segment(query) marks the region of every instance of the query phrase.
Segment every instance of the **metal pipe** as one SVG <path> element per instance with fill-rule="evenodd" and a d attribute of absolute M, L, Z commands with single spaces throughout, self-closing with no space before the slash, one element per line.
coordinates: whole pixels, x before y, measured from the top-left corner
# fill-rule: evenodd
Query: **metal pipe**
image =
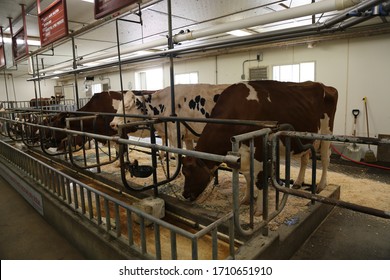
<path fill-rule="evenodd" d="M 234 220 L 235 224 L 235 228 L 241 235 L 246 236 L 250 235 L 264 226 L 265 226 L 268 221 L 264 220 L 262 224 L 261 222 L 256 228 L 254 227 L 248 230 L 242 228 L 240 220 L 240 216 L 239 189 L 239 169 L 240 168 L 236 167 L 232 169 L 233 206 Z M 232 151 L 231 155 L 235 156 L 239 156 L 239 151 L 240 145 L 242 141 L 251 140 L 258 137 L 264 137 L 266 140 L 272 129 L 266 128 L 263 129 L 231 137 L 232 147 Z M 254 215 L 251 212 L 250 215 Z M 252 161 L 251 165 L 254 163 Z M 253 181 L 253 178 L 250 179 Z"/>
<path fill-rule="evenodd" d="M 245 28 L 277 22 L 293 18 L 301 17 L 318 13 L 323 13 L 335 10 L 341 10 L 358 4 L 361 0 L 327 0 L 306 5 L 296 7 L 266 14 L 241 20 L 229 22 L 215 26 L 201 29 L 182 34 L 178 34 L 172 37 L 172 41 L 175 43 L 179 43 L 185 41 L 192 40 L 227 32 L 232 30 Z M 127 48 L 122 51 L 122 54 L 127 54 L 158 47 L 166 45 L 166 38 L 163 38 L 152 41 Z M 95 62 L 99 60 L 116 57 L 116 52 L 108 52 L 107 54 L 87 58 L 83 58 L 82 63 Z M 56 66 L 46 68 L 42 73 L 44 73 L 69 67 L 69 63 L 65 62 Z"/>
<path fill-rule="evenodd" d="M 256 17 L 247 18 L 239 21 L 228 22 L 223 24 L 194 31 L 184 34 L 179 34 L 175 36 L 175 43 L 209 36 L 227 32 L 232 30 L 239 29 L 262 25 L 285 20 L 301 17 L 318 13 L 323 13 L 335 10 L 342 10 L 360 3 L 360 0 L 326 0 L 328 1 L 323 1 L 300 6 L 266 14 Z"/>
<path fill-rule="evenodd" d="M 333 198 L 324 197 L 316 194 L 304 192 L 299 190 L 292 189 L 284 187 L 279 183 L 276 177 L 274 171 L 271 177 L 272 184 L 275 189 L 283 193 L 305 198 L 315 201 L 340 207 L 363 213 L 369 214 L 383 218 L 390 219 L 390 211 L 382 210 L 369 207 L 363 206 Z M 275 158 L 277 151 L 276 147 L 279 139 L 281 136 L 288 137 L 298 137 L 304 139 L 316 140 L 335 141 L 345 142 L 360 143 L 366 143 L 364 144 L 375 142 L 376 144 L 380 143 L 383 139 L 370 138 L 360 137 L 350 137 L 342 136 L 324 135 L 320 134 L 310 133 L 291 131 L 279 131 L 272 136 L 272 158 Z M 387 139 L 386 142 L 390 143 L 390 139 Z"/>

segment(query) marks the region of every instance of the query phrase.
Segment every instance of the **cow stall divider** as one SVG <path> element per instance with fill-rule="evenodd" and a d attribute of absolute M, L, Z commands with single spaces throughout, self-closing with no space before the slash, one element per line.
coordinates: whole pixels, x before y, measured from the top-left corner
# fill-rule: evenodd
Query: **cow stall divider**
<path fill-rule="evenodd" d="M 8 120 L 9 119 L 17 121 L 13 123 L 11 122 L 5 122 L 5 128 L 2 133 L 2 135 L 8 137 L 14 141 L 21 141 L 27 146 L 33 147 L 34 146 L 38 146 L 39 142 L 37 131 L 34 127 L 27 125 L 30 123 L 39 123 L 41 118 L 40 112 L 33 112 L 22 110 L 13 109 L 2 112 L 1 116 Z"/>
<path fill-rule="evenodd" d="M 100 173 L 101 171 L 100 166 L 113 163 L 118 159 L 117 152 L 112 151 L 114 147 L 111 141 L 107 140 L 105 146 L 107 150 L 103 150 L 99 145 L 99 139 L 94 137 L 90 138 L 82 135 L 74 135 L 67 133 L 67 149 L 70 161 L 75 166 L 82 169 L 86 169 L 97 168 L 97 172 Z M 96 131 L 97 127 L 96 119 L 99 117 L 103 118 L 105 122 L 108 122 L 104 115 L 96 114 L 91 116 L 71 117 L 66 118 L 66 129 L 71 130 L 71 122 L 78 122 L 80 126 L 80 130 L 84 132 L 84 122 L 92 119 L 92 130 Z M 93 163 L 91 163 L 91 156 L 87 156 L 86 150 L 91 147 L 91 141 L 94 145 L 95 151 Z M 77 150 L 82 150 L 82 160 L 77 161 L 74 154 Z M 102 162 L 100 154 L 102 153 L 108 158 Z M 79 144 L 81 148 L 79 149 L 73 149 Z M 78 139 L 82 142 L 78 143 Z"/>
<path fill-rule="evenodd" d="M 344 207 L 353 210 L 385 218 L 390 218 L 390 211 L 370 208 L 343 201 L 338 200 L 325 197 L 316 194 L 315 187 L 316 158 L 314 150 L 312 153 L 312 177 L 311 192 L 293 189 L 291 187 L 289 175 L 291 166 L 289 156 L 290 147 L 289 143 L 296 138 L 303 139 L 316 139 L 328 141 L 333 141 L 377 145 L 381 143 L 385 144 L 389 144 L 390 140 L 362 137 L 351 137 L 332 135 L 325 135 L 310 133 L 303 133 L 291 131 L 277 131 L 272 123 L 271 127 L 254 131 L 247 134 L 234 136 L 232 139 L 232 151 L 226 155 L 216 155 L 170 147 L 153 143 L 145 143 L 138 141 L 127 139 L 127 135 L 122 138 L 117 136 L 113 137 L 78 131 L 67 129 L 49 128 L 53 130 L 61 130 L 68 134 L 82 136 L 116 142 L 124 147 L 128 145 L 137 146 L 157 151 L 165 151 L 175 154 L 196 157 L 226 163 L 232 170 L 232 175 L 233 209 L 227 213 L 222 214 L 227 216 L 231 212 L 234 219 L 234 231 L 240 236 L 250 236 L 262 229 L 263 236 L 268 234 L 267 224 L 277 215 L 281 212 L 285 205 L 289 194 L 300 197 L 313 201 L 318 201 L 322 203 Z M 239 203 L 237 179 L 239 174 L 239 170 L 241 158 L 238 152 L 239 143 L 246 141 L 253 142 L 249 145 L 253 156 L 254 138 L 263 137 L 264 151 L 263 168 L 268 175 L 263 177 L 271 180 L 272 186 L 275 191 L 275 209 L 271 212 L 269 209 L 268 188 L 268 184 L 264 183 L 265 189 L 262 191 L 267 193 L 264 195 L 263 212 L 262 222 L 256 224 L 252 222 L 252 209 L 249 213 L 249 222 L 241 220 L 239 212 L 240 207 Z M 280 137 L 285 138 L 287 159 L 285 165 L 285 180 L 280 179 L 279 144 Z M 166 117 L 158 120 L 160 121 L 205 121 L 181 118 Z M 45 180 L 49 180 L 49 184 L 56 184 L 57 180 L 46 174 Z M 154 124 L 156 120 L 149 120 L 139 123 L 145 125 Z M 234 120 L 215 120 L 211 119 L 207 121 L 224 122 L 234 122 Z M 44 125 L 30 124 L 28 125 L 48 129 Z M 284 125 L 279 125 L 278 129 L 292 129 Z M 251 174 L 254 169 L 252 156 L 251 161 Z M 254 176 L 252 173 L 251 185 L 253 190 Z M 283 193 L 283 198 L 279 201 L 279 193 Z M 261 122 L 253 122 L 254 125 L 260 126 Z M 82 198 L 80 193 L 80 199 L 84 201 L 86 197 Z M 10 122 L 18 123 L 18 121 L 10 120 Z M 263 121 L 262 126 L 267 126 Z M 155 191 L 155 196 L 160 195 Z M 271 148 L 271 152 L 267 151 Z M 229 232 L 231 229 L 229 224 Z M 242 121 L 239 123 L 246 123 Z M 291 140 L 288 138 L 295 138 Z"/>
<path fill-rule="evenodd" d="M 304 191 L 292 188 L 289 185 L 289 173 L 287 166 L 291 166 L 289 162 L 291 158 L 287 157 L 286 159 L 286 180 L 284 181 L 285 185 L 282 184 L 278 177 L 276 169 L 272 169 L 273 171 L 271 178 L 272 186 L 278 191 L 288 195 L 292 195 L 308 199 L 314 204 L 315 201 L 336 206 L 371 215 L 387 219 L 390 219 L 390 209 L 378 209 L 364 206 L 337 199 L 322 196 L 317 193 L 315 183 L 315 166 L 313 166 L 312 173 L 312 183 L 310 188 L 311 192 Z M 366 137 L 352 137 L 340 135 L 326 135 L 313 133 L 290 131 L 285 130 L 277 132 L 272 135 L 271 143 L 273 165 L 278 157 L 278 149 L 280 138 L 282 137 L 289 139 L 286 143 L 286 155 L 290 150 L 290 143 L 291 139 L 322 140 L 324 141 L 350 143 L 375 145 L 384 144 L 390 144 L 390 139 L 382 139 Z M 316 155 L 314 150 L 311 155 L 313 164 L 316 160 Z"/>

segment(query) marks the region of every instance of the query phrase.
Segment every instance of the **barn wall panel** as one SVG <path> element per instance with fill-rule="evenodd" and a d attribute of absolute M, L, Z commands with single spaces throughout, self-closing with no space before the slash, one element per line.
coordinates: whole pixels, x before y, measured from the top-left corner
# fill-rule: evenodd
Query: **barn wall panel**
<path fill-rule="evenodd" d="M 24 78 L 14 78 L 14 82 L 8 75 L 6 79 L 7 84 L 9 101 L 15 101 L 15 96 L 17 101 L 22 101 L 29 100 L 35 97 L 34 82 L 29 82 Z M 53 80 L 48 79 L 40 83 L 42 97 L 49 97 L 54 95 L 54 87 L 57 83 Z M 0 100 L 7 101 L 6 87 L 4 79 L 4 76 L 0 76 Z M 14 95 L 13 82 L 15 86 L 15 95 Z"/>
<path fill-rule="evenodd" d="M 316 61 L 316 80 L 332 86 L 338 89 L 339 97 L 335 126 L 334 130 L 336 134 L 352 134 L 353 128 L 353 122 L 352 109 L 360 109 L 361 114 L 358 118 L 358 135 L 363 137 L 367 134 L 365 121 L 363 97 L 367 96 L 368 102 L 370 125 L 370 136 L 375 136 L 380 133 L 389 134 L 390 111 L 387 104 L 390 104 L 390 97 L 388 89 L 388 78 L 390 58 L 387 54 L 390 47 L 390 39 L 388 35 L 363 38 L 347 39 L 329 42 L 318 42 L 314 48 L 308 48 L 306 44 L 280 47 L 251 49 L 251 51 L 223 54 L 206 58 L 190 59 L 192 60 L 175 59 L 175 73 L 199 72 L 199 83 L 235 83 L 240 81 L 243 73 L 243 61 L 248 60 L 254 60 L 260 51 L 263 55 L 262 61 L 252 61 L 245 64 L 244 72 L 247 79 L 249 67 L 261 67 L 268 66 L 268 75 L 272 80 L 272 66 L 277 65 L 288 64 L 311 61 Z M 124 89 L 127 89 L 129 81 L 134 86 L 134 70 L 125 70 L 123 74 Z M 112 91 L 120 89 L 119 75 L 115 73 L 105 75 L 110 78 Z M 163 67 L 164 79 L 164 86 L 168 86 L 170 82 L 169 75 L 169 65 L 168 61 L 162 65 L 155 65 Z M 79 85 L 83 89 L 83 82 L 80 78 Z M 82 90 L 80 96 L 84 95 Z"/>

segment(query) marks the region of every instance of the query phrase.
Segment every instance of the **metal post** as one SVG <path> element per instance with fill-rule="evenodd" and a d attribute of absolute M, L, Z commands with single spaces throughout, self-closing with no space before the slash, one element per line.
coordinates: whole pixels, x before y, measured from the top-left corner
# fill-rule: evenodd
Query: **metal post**
<path fill-rule="evenodd" d="M 78 75 L 75 71 L 74 76 L 75 86 L 76 108 L 77 110 L 80 109 L 79 99 L 78 88 L 78 83 L 77 79 Z M 77 69 L 76 54 L 76 48 L 75 43 L 74 36 L 71 37 L 72 47 L 73 65 L 73 69 Z"/>
<path fill-rule="evenodd" d="M 171 116 L 176 116 L 175 107 L 175 91 L 174 87 L 175 83 L 174 78 L 174 70 L 173 53 L 170 53 L 169 57 L 170 63 L 170 76 L 171 98 Z M 174 49 L 174 44 L 172 30 L 172 17 L 171 0 L 167 0 L 168 16 L 168 49 L 170 50 Z M 176 122 L 177 132 L 177 147 L 180 148 L 182 147 L 180 128 L 180 122 Z M 181 159 L 180 155 L 179 156 L 178 163 L 180 166 Z"/>
<path fill-rule="evenodd" d="M 118 63 L 119 73 L 120 83 L 120 87 L 122 96 L 122 100 L 121 104 L 122 104 L 123 113 L 124 123 L 126 123 L 125 105 L 124 102 L 123 83 L 122 70 L 121 55 L 119 37 L 119 32 L 118 19 L 116 19 L 116 35 L 117 45 Z"/>

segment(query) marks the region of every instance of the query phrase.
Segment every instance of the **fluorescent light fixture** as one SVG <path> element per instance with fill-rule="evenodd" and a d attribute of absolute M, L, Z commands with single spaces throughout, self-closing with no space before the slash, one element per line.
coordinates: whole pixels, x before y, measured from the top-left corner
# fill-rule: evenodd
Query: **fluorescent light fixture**
<path fill-rule="evenodd" d="M 41 42 L 36 40 L 32 40 L 28 39 L 27 41 L 28 45 L 35 46 L 41 46 Z"/>
<path fill-rule="evenodd" d="M 251 35 L 251 33 L 247 31 L 243 30 L 234 30 L 226 33 L 229 33 L 227 34 L 233 35 L 239 37 Z"/>
<path fill-rule="evenodd" d="M 32 40 L 28 39 L 27 41 L 28 45 L 35 46 L 39 46 L 41 45 L 40 41 L 36 40 Z M 12 43 L 12 39 L 7 37 L 3 37 L 4 43 Z M 24 44 L 24 40 L 22 39 L 17 39 L 17 43 L 20 44 Z"/>
<path fill-rule="evenodd" d="M 81 0 L 85 2 L 94 3 L 94 0 Z"/>

